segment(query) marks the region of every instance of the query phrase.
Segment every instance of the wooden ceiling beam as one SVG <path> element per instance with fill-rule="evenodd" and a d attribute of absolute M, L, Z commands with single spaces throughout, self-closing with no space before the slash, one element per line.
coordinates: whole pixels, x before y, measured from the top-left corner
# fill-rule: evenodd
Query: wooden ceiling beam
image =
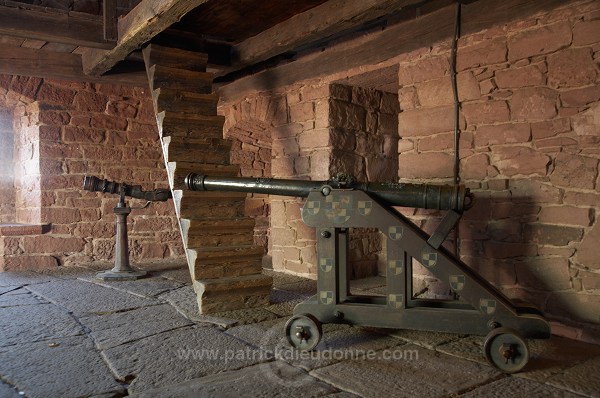
<path fill-rule="evenodd" d="M 102 18 L 82 13 L 55 11 L 50 11 L 46 8 L 29 6 L 25 8 L 16 7 L 14 2 L 0 2 L 0 35 L 12 36 L 58 43 L 104 49 L 108 49 L 114 47 L 114 41 L 104 41 Z"/>
<path fill-rule="evenodd" d="M 139 70 L 120 73 L 116 72 L 102 76 L 90 76 L 83 73 L 81 58 L 78 54 L 62 53 L 26 48 L 8 45 L 2 45 L 0 48 L 0 74 L 18 75 L 45 78 L 53 78 L 69 80 L 110 83 L 142 87 L 147 87 L 148 83 L 147 77 L 142 64 Z"/>
<path fill-rule="evenodd" d="M 119 62 L 123 60 L 133 51 L 138 49 L 145 43 L 180 19 L 187 13 L 208 0 L 142 0 L 136 7 L 118 21 L 118 40 L 116 46 L 107 51 L 95 49 L 87 50 L 82 54 L 84 73 L 98 76 L 107 72 Z"/>
<path fill-rule="evenodd" d="M 256 35 L 240 43 L 233 48 L 233 65 L 238 68 L 254 64 L 284 53 L 354 28 L 382 17 L 399 11 L 404 8 L 422 2 L 422 0 L 331 0 L 297 15 Z"/>

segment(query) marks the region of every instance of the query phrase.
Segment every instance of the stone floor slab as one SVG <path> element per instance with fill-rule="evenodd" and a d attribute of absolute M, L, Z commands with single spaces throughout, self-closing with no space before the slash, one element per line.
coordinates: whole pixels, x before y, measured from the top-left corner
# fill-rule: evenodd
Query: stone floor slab
<path fill-rule="evenodd" d="M 212 375 L 157 389 L 147 391 L 138 395 L 135 394 L 131 397 L 144 398 L 158 397 L 165 398 L 227 397 L 287 397 L 291 398 L 298 397 L 317 397 L 330 396 L 338 390 L 331 386 L 308 375 L 304 372 L 280 361 L 275 361 L 256 365 L 238 370 Z"/>
<path fill-rule="evenodd" d="M 20 395 L 18 390 L 7 384 L 1 381 L 0 382 L 0 397 L 7 398 L 19 398 L 23 397 Z"/>
<path fill-rule="evenodd" d="M 157 271 L 153 272 L 153 274 L 169 280 L 173 280 L 182 284 L 187 285 L 191 285 L 192 281 L 190 272 L 186 265 L 184 269 L 171 269 L 164 271 Z"/>
<path fill-rule="evenodd" d="M 350 281 L 350 286 L 351 290 L 362 291 L 381 287 L 386 286 L 386 278 L 383 276 L 373 276 L 371 277 L 363 278 Z"/>
<path fill-rule="evenodd" d="M 39 305 L 31 305 L 24 307 L 19 306 L 0 308 L 0 347 L 22 344 L 62 337 L 79 335 L 84 333 L 83 329 L 79 323 L 70 315 L 62 309 L 52 304 L 41 304 Z"/>
<path fill-rule="evenodd" d="M 138 308 L 145 306 L 158 304 L 158 301 L 152 299 L 144 298 L 114 289 L 79 280 L 60 280 L 52 282 L 28 286 L 27 289 L 51 301 L 68 309 L 78 315 L 83 315 L 93 313 L 100 314 L 121 311 Z"/>
<path fill-rule="evenodd" d="M 224 333 L 215 327 L 194 327 L 182 328 L 148 337 L 134 342 L 121 345 L 104 351 L 103 354 L 115 374 L 122 380 L 130 380 L 129 393 L 135 393 L 150 389 L 174 384 L 188 380 L 226 371 L 246 367 L 266 360 L 258 351 L 237 339 Z"/>
<path fill-rule="evenodd" d="M 295 293 L 304 297 L 309 297 L 315 295 L 317 291 L 317 280 L 309 280 L 305 279 L 298 282 L 288 283 L 282 284 L 277 286 L 277 289 Z"/>
<path fill-rule="evenodd" d="M 15 290 L 8 292 L 0 296 L 0 308 L 7 307 L 29 305 L 48 304 L 48 302 L 42 298 L 36 296 L 24 288 L 20 288 Z"/>
<path fill-rule="evenodd" d="M 264 308 L 278 316 L 290 316 L 293 314 L 293 310 L 295 306 L 305 300 L 305 296 L 291 292 L 277 289 L 273 289 L 271 292 L 271 305 Z"/>
<path fill-rule="evenodd" d="M 102 315 L 92 315 L 80 318 L 80 322 L 90 330 L 97 347 L 102 350 L 114 347 L 146 337 L 185 326 L 190 326 L 194 324 L 184 317 L 168 304 L 158 305 L 140 308 L 128 311 Z"/>
<path fill-rule="evenodd" d="M 103 281 L 96 278 L 95 275 L 78 278 L 78 279 L 105 287 L 114 289 L 135 295 L 148 298 L 154 298 L 163 293 L 183 287 L 184 285 L 179 282 L 159 277 L 148 277 L 131 281 Z"/>
<path fill-rule="evenodd" d="M 340 389 L 365 397 L 407 397 L 446 396 L 463 391 L 498 377 L 499 373 L 488 366 L 445 355 L 414 345 L 406 345 L 389 350 L 385 350 L 386 358 L 381 357 L 372 360 L 364 359 L 339 362 L 333 365 L 311 371 L 310 374 Z"/>
<path fill-rule="evenodd" d="M 557 336 L 553 336 L 549 339 L 539 340 L 527 340 L 530 352 L 530 360 L 523 372 L 517 374 L 517 376 L 535 380 L 544 383 L 551 377 L 565 370 L 595 357 L 600 357 L 600 346 L 573 340 Z"/>
<path fill-rule="evenodd" d="M 570 368 L 558 374 L 551 377 L 546 383 L 558 388 L 589 397 L 600 397 L 600 357 L 595 357 Z"/>
<path fill-rule="evenodd" d="M 475 389 L 459 396 L 462 398 L 519 398 L 523 397 L 534 398 L 581 398 L 581 396 L 530 380 L 508 376 Z"/>
<path fill-rule="evenodd" d="M 15 272 L 7 271 L 5 272 L 0 272 L 0 287 L 21 286 L 50 282 L 57 279 L 53 277 L 32 272 Z"/>
<path fill-rule="evenodd" d="M 308 280 L 307 278 L 275 271 L 271 270 L 263 269 L 263 274 L 273 277 L 273 286 L 276 288 L 282 285 L 287 284 L 301 282 Z"/>
<path fill-rule="evenodd" d="M 487 364 L 483 350 L 483 344 L 486 338 L 479 336 L 469 336 L 451 341 L 447 343 L 436 346 L 436 350 L 443 353 L 481 363 Z"/>
<path fill-rule="evenodd" d="M 170 291 L 159 296 L 159 299 L 168 302 L 187 318 L 196 322 L 216 325 L 226 329 L 236 325 L 260 322 L 272 319 L 276 319 L 277 315 L 263 308 L 255 308 L 235 310 L 209 314 L 199 314 L 197 298 L 192 286 L 183 286 L 185 287 Z"/>
<path fill-rule="evenodd" d="M 21 344 L 4 349 L 0 353 L 0 373 L 2 377 L 21 391 L 29 398 L 66 397 L 78 397 L 111 392 L 115 394 L 124 390 L 123 386 L 116 381 L 99 354 L 94 348 L 92 341 L 86 336 L 57 338 L 52 344 L 44 342 Z"/>
<path fill-rule="evenodd" d="M 15 290 L 19 289 L 21 287 L 18 285 L 12 285 L 10 286 L 0 286 L 0 296 Z"/>
<path fill-rule="evenodd" d="M 452 333 L 436 332 L 400 329 L 385 329 L 390 336 L 397 338 L 408 343 L 412 343 L 429 349 L 433 349 L 439 345 L 448 343 L 462 338 L 467 336 Z"/>

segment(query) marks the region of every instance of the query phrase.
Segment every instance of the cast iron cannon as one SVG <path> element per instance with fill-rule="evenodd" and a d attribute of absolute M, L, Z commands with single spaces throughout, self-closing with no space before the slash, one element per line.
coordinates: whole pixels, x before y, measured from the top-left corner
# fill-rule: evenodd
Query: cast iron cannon
<path fill-rule="evenodd" d="M 514 303 L 459 258 L 441 245 L 459 220 L 463 212 L 473 205 L 473 196 L 466 187 L 458 185 L 442 186 L 422 184 L 384 183 L 359 183 L 344 174 L 327 181 L 303 181 L 262 178 L 211 177 L 192 173 L 185 178 L 185 187 L 195 191 L 231 191 L 302 197 L 307 198 L 302 210 L 302 219 L 309 226 L 316 228 L 317 294 L 296 306 L 293 317 L 286 323 L 286 336 L 291 345 L 299 349 L 308 350 L 315 348 L 322 337 L 322 323 L 346 323 L 365 326 L 451 332 L 487 336 L 484 346 L 484 353 L 489 362 L 507 374 L 521 370 L 528 361 L 529 353 L 525 338 L 549 338 L 550 327 L 539 310 L 529 304 Z M 386 291 L 384 296 L 352 295 L 349 286 L 349 261 L 348 251 L 350 228 L 377 228 L 386 238 L 386 253 L 382 255 L 386 270 Z M 419 263 L 454 292 L 456 300 L 425 299 L 417 297 L 413 291 L 413 263 Z M 394 206 L 447 210 L 446 215 L 431 237 L 392 207 Z"/>

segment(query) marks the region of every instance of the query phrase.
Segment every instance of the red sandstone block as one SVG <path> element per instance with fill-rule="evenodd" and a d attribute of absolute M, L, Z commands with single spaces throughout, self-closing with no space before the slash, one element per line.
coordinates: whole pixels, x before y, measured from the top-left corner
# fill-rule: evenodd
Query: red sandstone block
<path fill-rule="evenodd" d="M 131 103 L 123 101 L 112 101 L 108 103 L 106 113 L 109 115 L 125 118 L 134 118 L 138 111 L 136 107 L 137 103 Z"/>
<path fill-rule="evenodd" d="M 504 39 L 496 39 L 492 40 L 488 40 L 472 45 L 465 47 L 459 47 L 457 59 L 457 70 L 460 71 L 476 67 L 496 64 L 501 63 L 506 61 L 507 45 Z"/>
<path fill-rule="evenodd" d="M 39 155 L 41 159 L 54 159 L 77 158 L 82 158 L 82 148 L 77 145 L 68 145 L 63 143 L 55 142 L 48 141 L 48 142 L 41 141 L 39 144 Z"/>
<path fill-rule="evenodd" d="M 83 148 L 83 158 L 91 160 L 102 161 L 121 161 L 123 158 L 123 150 L 119 148 L 111 148 L 100 146 L 87 146 Z"/>
<path fill-rule="evenodd" d="M 544 87 L 537 87 L 535 88 L 525 88 L 514 91 L 511 101 L 512 117 L 513 120 L 540 120 L 551 119 L 557 115 L 557 107 L 558 94 L 555 90 Z"/>
<path fill-rule="evenodd" d="M 569 118 L 561 118 L 548 121 L 540 122 L 531 124 L 532 135 L 534 140 L 552 137 L 560 133 L 566 132 L 571 130 L 571 124 Z"/>
<path fill-rule="evenodd" d="M 398 132 L 400 137 L 425 136 L 435 133 L 453 130 L 454 125 L 453 120 L 453 106 L 443 106 L 445 107 L 427 108 L 422 108 L 410 110 L 406 110 L 398 115 L 399 123 Z M 464 120 L 462 125 L 464 129 Z"/>
<path fill-rule="evenodd" d="M 31 100 L 35 99 L 35 94 L 42 83 L 42 79 L 38 78 L 22 76 L 14 76 L 12 80 L 11 79 L 10 90 L 14 92 L 24 96 Z"/>
<path fill-rule="evenodd" d="M 109 98 L 105 95 L 87 91 L 79 91 L 75 97 L 74 101 L 75 109 L 81 112 L 103 112 L 106 108 L 106 106 Z"/>
<path fill-rule="evenodd" d="M 530 141 L 531 138 L 530 127 L 529 123 L 505 123 L 507 124 L 495 125 L 486 125 L 478 126 L 474 137 L 475 147 L 485 147 L 493 145 L 503 144 L 522 143 Z"/>
<path fill-rule="evenodd" d="M 81 218 L 79 210 L 74 208 L 57 207 L 55 208 L 42 208 L 42 220 L 49 223 L 56 224 L 64 224 L 73 223 L 81 221 Z"/>
<path fill-rule="evenodd" d="M 586 232 L 578 248 L 576 255 L 576 262 L 589 268 L 596 269 L 600 269 L 600 245 L 597 243 L 600 242 L 600 223 L 596 222 L 595 226 L 590 231 Z"/>
<path fill-rule="evenodd" d="M 574 26 L 573 31 L 573 46 L 580 46 L 592 44 L 600 42 L 600 36 L 598 32 L 600 32 L 600 19 L 595 20 L 577 21 Z"/>
<path fill-rule="evenodd" d="M 449 60 L 446 56 L 442 56 L 438 57 L 430 57 L 422 59 L 415 63 L 407 64 L 401 64 L 398 73 L 400 86 L 407 86 L 416 83 L 428 80 L 445 76 L 448 74 L 450 69 Z"/>
<path fill-rule="evenodd" d="M 313 148 L 320 148 L 329 146 L 332 142 L 330 140 L 330 129 L 318 129 L 316 130 L 310 130 L 303 133 L 298 137 L 299 149 L 305 150 L 309 150 Z M 343 140 L 341 143 L 335 142 L 336 148 L 339 144 L 343 144 Z"/>
<path fill-rule="evenodd" d="M 58 259 L 50 255 L 42 256 L 19 255 L 19 256 L 10 257 L 6 256 L 0 257 L 0 271 L 13 271 L 36 270 L 50 268 L 59 266 Z"/>
<path fill-rule="evenodd" d="M 452 176 L 453 164 L 453 159 L 451 155 L 447 153 L 433 152 L 428 153 L 414 154 L 411 153 L 399 155 L 399 170 L 398 175 L 402 178 L 444 178 Z"/>
<path fill-rule="evenodd" d="M 539 222 L 549 224 L 559 224 L 581 226 L 590 226 L 594 218 L 594 214 L 593 209 L 569 206 L 547 206 L 541 209 L 539 216 Z"/>
<path fill-rule="evenodd" d="M 563 21 L 553 24 L 540 27 L 536 29 L 525 30 L 509 37 L 508 44 L 508 59 L 511 61 L 553 52 L 566 47 L 571 43 L 571 29 L 569 21 Z"/>
<path fill-rule="evenodd" d="M 528 260 L 515 265 L 519 285 L 539 290 L 552 291 L 569 289 L 571 286 L 571 280 L 569 272 L 569 263 L 568 259 L 562 258 L 541 258 L 537 258 Z"/>
<path fill-rule="evenodd" d="M 127 120 L 122 118 L 108 115 L 100 114 L 93 114 L 91 118 L 91 126 L 97 128 L 109 129 L 114 130 L 126 130 L 128 124 Z"/>
<path fill-rule="evenodd" d="M 67 112 L 61 111 L 40 110 L 38 117 L 39 122 L 42 124 L 58 126 L 68 125 L 71 119 L 71 115 Z"/>
<path fill-rule="evenodd" d="M 470 179 L 479 180 L 484 179 L 487 175 L 487 171 L 489 164 L 489 159 L 487 154 L 476 154 L 465 158 L 461 160 L 460 171 L 461 177 L 464 179 Z"/>
<path fill-rule="evenodd" d="M 418 148 L 419 152 L 432 151 L 452 150 L 454 143 L 454 135 L 453 131 L 448 133 L 441 133 L 418 139 Z M 473 134 L 468 131 L 461 132 L 459 146 L 462 149 L 468 149 L 472 148 Z"/>
<path fill-rule="evenodd" d="M 53 126 L 39 125 L 39 139 L 42 141 L 60 141 L 61 137 L 61 126 Z"/>
<path fill-rule="evenodd" d="M 339 127 L 352 130 L 365 131 L 366 129 L 366 111 L 363 107 L 337 100 L 331 100 L 330 103 L 329 116 L 329 120 L 332 127 Z"/>
<path fill-rule="evenodd" d="M 600 85 L 594 85 L 588 87 L 580 88 L 567 91 L 561 91 L 560 96 L 561 102 L 563 106 L 576 107 L 582 107 L 594 102 L 600 101 Z"/>
<path fill-rule="evenodd" d="M 404 86 L 399 89 L 399 93 L 398 97 L 399 101 L 400 109 L 404 111 L 413 109 L 418 106 L 418 100 L 416 87 L 412 86 Z"/>
<path fill-rule="evenodd" d="M 581 241 L 583 234 L 583 229 L 581 228 L 570 227 L 535 223 L 536 224 L 526 224 L 524 228 L 524 240 L 541 244 L 559 246 L 567 246 L 571 242 Z"/>
<path fill-rule="evenodd" d="M 570 187 L 581 189 L 594 189 L 596 184 L 596 177 L 598 174 L 598 159 L 566 153 L 558 153 L 556 156 L 554 171 L 550 176 L 550 180 L 554 185 Z"/>
<path fill-rule="evenodd" d="M 106 144 L 110 146 L 122 146 L 127 145 L 128 141 L 128 136 L 127 132 L 117 131 L 107 131 L 106 134 Z"/>
<path fill-rule="evenodd" d="M 545 84 L 545 76 L 538 65 L 529 65 L 524 67 L 504 70 L 499 70 L 495 72 L 495 82 L 498 87 L 503 89 L 506 88 L 516 88 L 532 86 L 537 86 Z"/>
<path fill-rule="evenodd" d="M 352 89 L 350 86 L 339 84 L 332 84 L 330 87 L 330 94 L 331 98 L 336 99 L 342 100 L 343 101 L 350 102 L 352 97 Z"/>
<path fill-rule="evenodd" d="M 490 101 L 474 103 L 466 103 L 462 105 L 463 113 L 467 123 L 467 125 L 472 126 L 480 124 L 492 124 L 509 121 L 510 119 L 510 114 L 508 106 L 506 102 L 501 100 L 490 100 Z M 452 118 L 450 118 L 450 122 L 452 122 Z"/>
<path fill-rule="evenodd" d="M 486 257 L 501 259 L 524 257 L 529 257 L 537 255 L 537 245 L 525 243 L 503 242 L 489 241 L 484 242 L 484 250 Z"/>
<path fill-rule="evenodd" d="M 81 127 L 73 126 L 65 126 L 63 132 L 63 141 L 67 143 L 71 142 L 77 143 L 90 144 L 88 143 L 99 144 L 105 140 L 105 132 L 104 130 Z"/>
<path fill-rule="evenodd" d="M 56 254 L 68 252 L 73 253 L 80 252 L 84 249 L 85 242 L 83 239 L 75 237 L 59 237 L 48 235 L 40 235 L 38 236 L 27 236 L 23 238 L 23 244 L 25 253 L 32 254 L 42 254 L 46 253 L 51 254 Z"/>
<path fill-rule="evenodd" d="M 525 175 L 535 175 L 546 176 L 551 160 L 547 155 L 540 153 L 529 147 L 520 146 L 506 147 L 499 147 L 492 147 L 492 165 L 496 166 L 501 173 L 506 176 Z"/>
<path fill-rule="evenodd" d="M 362 88 L 363 87 L 352 86 L 352 103 L 356 104 L 363 107 L 373 110 L 377 110 L 380 108 L 382 93 L 378 90 Z"/>
<path fill-rule="evenodd" d="M 571 48 L 548 56 L 547 60 L 548 64 L 548 84 L 554 88 L 584 86 L 595 83 L 598 74 L 597 66 L 590 48 Z"/>
<path fill-rule="evenodd" d="M 41 102 L 45 103 L 61 105 L 65 106 L 67 109 L 72 107 L 74 97 L 76 92 L 73 90 L 48 84 L 46 81 L 41 86 L 37 93 L 36 99 Z"/>

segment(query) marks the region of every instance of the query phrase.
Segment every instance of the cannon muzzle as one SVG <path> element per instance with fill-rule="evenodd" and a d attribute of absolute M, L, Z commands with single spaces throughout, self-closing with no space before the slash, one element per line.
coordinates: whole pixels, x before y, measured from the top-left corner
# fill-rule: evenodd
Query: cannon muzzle
<path fill-rule="evenodd" d="M 121 190 L 125 196 L 145 200 L 150 202 L 155 201 L 166 201 L 172 197 L 170 189 L 156 189 L 152 191 L 143 191 L 140 185 L 130 185 L 111 181 L 93 176 L 85 176 L 84 180 L 83 189 L 88 191 L 115 194 L 121 194 Z"/>
<path fill-rule="evenodd" d="M 192 173 L 185 177 L 185 186 L 191 191 L 226 191 L 256 193 L 287 196 L 307 197 L 311 191 L 319 190 L 326 195 L 333 189 L 351 189 L 364 191 L 384 205 L 410 207 L 429 209 L 450 210 L 461 212 L 470 208 L 473 202 L 473 197 L 468 188 L 463 185 L 441 185 L 402 183 L 356 182 L 350 178 L 336 178 L 325 181 L 310 181 L 266 178 L 224 177 L 213 177 Z"/>

